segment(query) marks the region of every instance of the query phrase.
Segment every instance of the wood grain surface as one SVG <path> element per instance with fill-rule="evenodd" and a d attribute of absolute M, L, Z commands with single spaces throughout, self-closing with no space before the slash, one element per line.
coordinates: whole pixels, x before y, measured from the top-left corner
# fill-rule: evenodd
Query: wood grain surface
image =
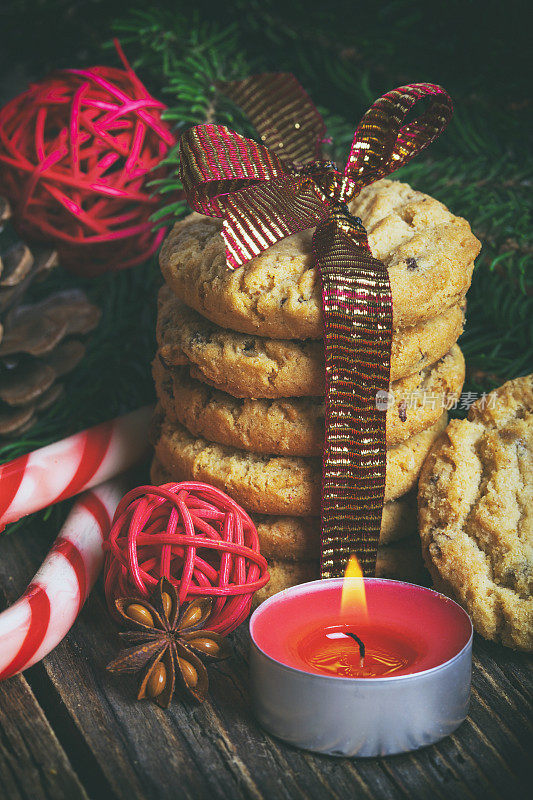
<path fill-rule="evenodd" d="M 210 668 L 211 700 L 203 705 L 175 699 L 167 713 L 149 702 L 133 702 L 134 682 L 105 673 L 105 664 L 115 656 L 119 646 L 115 628 L 106 611 L 101 584 L 97 585 L 70 634 L 45 660 L 23 674 L 0 684 L 0 798 L 8 800 L 23 798 L 115 798 L 119 800 L 163 800 L 167 798 L 218 799 L 268 798 L 273 800 L 355 798 L 381 799 L 523 798 L 531 784 L 531 659 L 476 638 L 471 713 L 458 732 L 440 743 L 409 755 L 362 760 L 352 760 L 313 755 L 287 746 L 263 733 L 250 713 L 248 693 L 248 635 L 245 624 L 232 637 L 236 652 L 230 660 Z M 51 543 L 37 527 L 23 536 L 16 533 L 0 538 L 0 586 L 11 603 L 25 587 Z"/>

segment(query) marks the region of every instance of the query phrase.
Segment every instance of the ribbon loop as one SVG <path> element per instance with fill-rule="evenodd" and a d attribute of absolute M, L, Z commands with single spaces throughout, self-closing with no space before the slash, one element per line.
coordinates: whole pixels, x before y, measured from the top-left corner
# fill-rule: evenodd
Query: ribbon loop
<path fill-rule="evenodd" d="M 378 99 L 365 114 L 355 133 L 345 173 L 360 188 L 384 177 L 398 169 L 419 153 L 440 135 L 450 120 L 453 112 L 451 99 L 445 90 L 436 85 L 421 83 L 400 87 L 387 93 Z M 430 106 L 420 118 L 401 126 L 409 112 L 418 101 L 424 99 L 430 99 Z"/>
<path fill-rule="evenodd" d="M 208 124 L 195 126 L 184 132 L 180 141 L 180 177 L 187 190 L 187 199 L 192 208 L 206 215 L 220 217 L 224 216 L 225 210 L 224 198 L 244 188 L 285 175 L 286 171 L 278 157 L 267 148 L 221 125 Z"/>

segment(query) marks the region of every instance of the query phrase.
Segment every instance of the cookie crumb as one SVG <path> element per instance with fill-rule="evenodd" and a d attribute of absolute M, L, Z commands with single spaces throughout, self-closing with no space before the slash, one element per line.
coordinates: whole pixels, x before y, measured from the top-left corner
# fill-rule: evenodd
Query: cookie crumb
<path fill-rule="evenodd" d="M 198 331 L 193 334 L 191 338 L 191 345 L 206 345 L 211 341 L 211 337 L 207 334 Z"/>
<path fill-rule="evenodd" d="M 398 412 L 399 418 L 402 422 L 406 422 L 407 418 L 407 405 L 405 400 L 403 400 L 399 403 L 398 408 Z"/>

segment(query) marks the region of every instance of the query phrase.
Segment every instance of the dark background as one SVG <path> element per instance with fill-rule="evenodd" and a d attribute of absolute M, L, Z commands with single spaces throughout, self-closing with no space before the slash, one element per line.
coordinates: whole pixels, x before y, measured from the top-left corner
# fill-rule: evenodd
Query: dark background
<path fill-rule="evenodd" d="M 531 36 L 529 3 L 516 1 L 449 0 L 445 2 L 406 0 L 359 2 L 348 0 L 320 3 L 315 0 L 254 0 L 216 3 L 197 0 L 191 4 L 178 0 L 126 4 L 120 0 L 7 0 L 0 9 L 2 94 L 6 97 L 16 88 L 22 88 L 26 79 L 39 77 L 54 68 L 85 65 L 101 57 L 101 46 L 109 38 L 114 21 L 125 18 L 131 10 L 150 7 L 154 14 L 177 22 L 182 37 L 199 22 L 214 23 L 222 28 L 237 23 L 241 47 L 251 57 L 256 52 L 267 55 L 272 69 L 295 67 L 302 49 L 307 49 L 307 59 L 318 59 L 334 53 L 374 73 L 378 93 L 387 88 L 386 77 L 393 72 L 399 83 L 414 80 L 437 81 L 443 84 L 458 98 L 464 98 L 475 104 L 499 106 L 502 112 L 512 111 L 511 127 L 519 122 L 530 108 L 529 96 Z M 346 113 L 344 91 L 336 91 L 325 68 L 322 85 L 314 85 L 314 97 L 340 113 Z"/>

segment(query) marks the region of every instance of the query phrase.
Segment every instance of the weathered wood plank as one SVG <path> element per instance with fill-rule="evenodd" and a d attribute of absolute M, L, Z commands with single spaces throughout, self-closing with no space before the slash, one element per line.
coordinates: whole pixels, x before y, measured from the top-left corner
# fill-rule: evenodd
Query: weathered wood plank
<path fill-rule="evenodd" d="M 147 703 L 137 704 L 133 699 L 133 681 L 124 681 L 105 672 L 105 665 L 117 653 L 116 633 L 105 612 L 101 598 L 96 596 L 89 604 L 90 614 L 84 614 L 72 636 L 44 661 L 45 670 L 55 690 L 63 701 L 76 726 L 83 734 L 115 794 L 120 798 L 174 797 L 178 781 L 181 797 L 203 797 L 206 790 L 206 773 L 212 776 L 219 789 L 237 798 L 251 795 L 238 792 L 232 774 L 232 766 L 226 753 L 220 754 L 209 746 L 209 737 L 203 717 L 205 711 L 190 704 L 179 707 L 178 722 L 155 705 Z M 99 623 L 98 628 L 92 623 L 96 618 Z"/>
<path fill-rule="evenodd" d="M 13 800 L 83 800 L 87 795 L 70 762 L 24 678 L 16 676 L 0 684 L 0 797 Z"/>
<path fill-rule="evenodd" d="M 174 797 L 195 798 L 274 798 L 282 800 L 352 798 L 434 800 L 520 797 L 523 790 L 528 758 L 525 741 L 529 718 L 527 705 L 531 684 L 528 658 L 477 640 L 472 703 L 470 718 L 451 738 L 416 753 L 386 759 L 352 760 L 322 757 L 292 749 L 264 734 L 255 723 L 249 708 L 247 682 L 247 634 L 243 629 L 234 636 L 237 652 L 231 660 L 211 669 L 211 702 L 202 705 L 175 702 L 167 713 L 150 704 L 132 701 L 132 685 L 105 672 L 105 664 L 118 652 L 118 640 L 105 608 L 100 585 L 66 640 L 29 676 L 66 749 L 73 748 L 72 761 L 75 766 L 83 748 L 89 753 L 102 782 L 118 799 L 130 800 Z M 11 577 L 10 591 L 21 588 L 47 544 L 40 545 L 37 531 L 23 541 L 0 542 L 0 583 Z M 75 736 L 65 734 L 70 728 L 55 716 L 60 707 Z"/>

